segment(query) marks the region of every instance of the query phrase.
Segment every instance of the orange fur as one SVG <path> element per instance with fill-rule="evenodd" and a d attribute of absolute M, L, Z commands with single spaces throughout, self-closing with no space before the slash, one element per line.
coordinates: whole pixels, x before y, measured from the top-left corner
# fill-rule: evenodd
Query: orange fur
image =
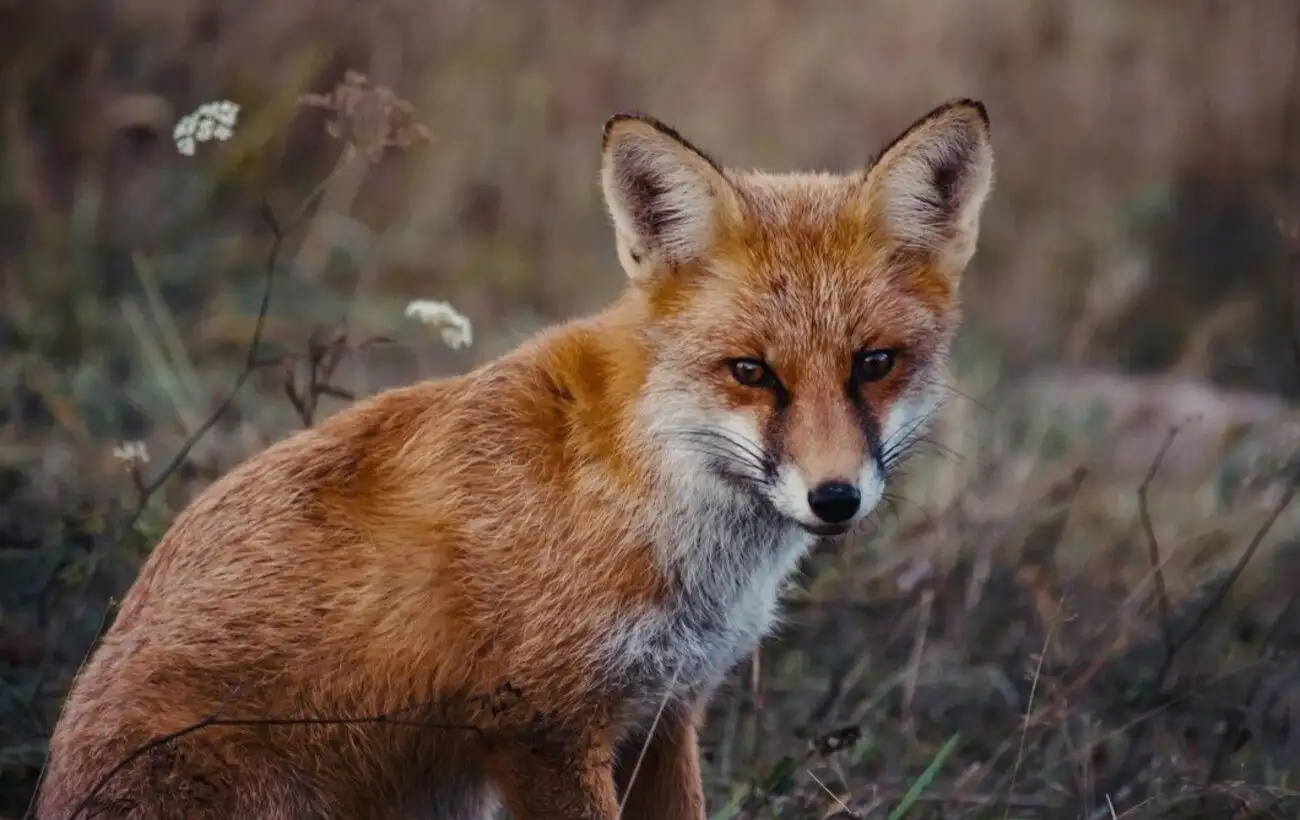
<path fill-rule="evenodd" d="M 938 109 L 911 127 L 869 170 L 851 175 L 771 175 L 724 170 L 665 127 L 646 117 L 615 117 L 606 128 L 603 178 L 630 287 L 602 313 L 559 326 L 466 375 L 393 390 L 357 404 L 247 460 L 194 499 L 155 548 L 101 644 L 75 682 L 52 739 L 37 817 L 187 817 L 483 817 L 499 801 L 514 818 L 614 818 L 622 799 L 631 818 L 704 817 L 696 737 L 699 715 L 722 674 L 772 626 L 777 590 L 813 539 L 792 486 L 828 478 L 885 481 L 884 433 L 927 414 L 957 320 L 955 294 L 991 176 L 986 118 L 979 104 L 963 101 Z M 725 363 L 737 357 L 761 357 L 781 379 L 778 392 L 740 385 Z M 899 349 L 895 369 L 870 383 L 852 380 L 855 350 Z M 763 454 L 762 475 L 738 475 L 719 452 L 731 437 Z M 155 747 L 100 782 L 135 749 L 205 720 L 210 724 Z M 721 428 L 707 445 L 681 426 L 698 423 Z"/>

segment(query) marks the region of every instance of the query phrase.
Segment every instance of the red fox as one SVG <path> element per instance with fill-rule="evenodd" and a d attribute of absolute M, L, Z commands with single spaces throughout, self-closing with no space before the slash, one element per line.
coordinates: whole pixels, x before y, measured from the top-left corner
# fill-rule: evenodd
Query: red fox
<path fill-rule="evenodd" d="M 604 126 L 601 182 L 628 286 L 604 311 L 551 328 L 506 355 L 461 375 L 383 392 L 281 441 L 229 472 L 194 499 L 153 551 L 98 649 L 75 681 L 52 737 L 38 818 L 484 818 L 501 808 L 516 820 L 705 817 L 697 736 L 703 710 L 718 683 L 774 626 L 779 591 L 816 538 L 842 535 L 878 506 L 890 475 L 940 404 L 946 358 L 959 320 L 957 286 L 973 252 L 994 169 L 988 118 L 980 102 L 956 99 L 919 119 L 859 172 L 774 174 L 726 169 L 655 118 L 616 115 Z"/>

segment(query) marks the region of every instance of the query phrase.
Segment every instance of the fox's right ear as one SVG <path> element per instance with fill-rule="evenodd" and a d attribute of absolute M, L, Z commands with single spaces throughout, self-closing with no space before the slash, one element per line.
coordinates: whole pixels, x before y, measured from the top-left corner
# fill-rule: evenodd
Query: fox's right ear
<path fill-rule="evenodd" d="M 620 114 L 611 118 L 604 127 L 601 178 L 604 197 L 613 221 L 620 260 L 630 278 L 641 279 L 662 270 L 702 260 L 712 241 L 717 218 L 722 210 L 736 207 L 736 194 L 720 166 L 670 128 L 643 114 Z"/>

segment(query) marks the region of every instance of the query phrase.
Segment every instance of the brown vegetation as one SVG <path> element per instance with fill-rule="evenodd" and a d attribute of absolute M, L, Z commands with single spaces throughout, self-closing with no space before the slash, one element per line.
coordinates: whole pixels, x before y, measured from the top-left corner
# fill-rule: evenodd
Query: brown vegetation
<path fill-rule="evenodd" d="M 217 0 L 0 6 L 0 345 L 0 805 L 0 816 L 21 816 L 42 760 L 44 739 L 70 678 L 147 549 L 192 492 L 271 439 L 379 387 L 466 368 L 542 324 L 604 303 L 621 283 L 596 182 L 600 123 L 616 109 L 649 110 L 742 165 L 850 167 L 917 112 L 954 95 L 978 96 L 989 105 L 1001 168 L 979 249 L 963 287 L 969 318 L 946 424 L 872 537 L 814 559 L 783 636 L 738 672 L 710 722 L 710 811 L 733 816 L 883 816 L 903 802 L 910 816 L 1223 816 L 1248 804 L 1262 816 L 1294 816 L 1297 641 L 1294 612 L 1300 508 L 1288 506 L 1300 457 L 1300 359 L 1294 339 L 1300 248 L 1287 234 L 1300 214 L 1300 17 L 1294 2 L 994 0 L 804 4 L 765 0 L 744 5 L 584 0 L 566 6 L 485 0 L 233 4 Z M 331 114 L 297 106 L 300 93 L 329 93 L 352 67 L 410 101 L 430 140 L 373 162 L 339 163 L 342 144 L 324 131 Z M 243 106 L 234 138 L 181 157 L 170 140 L 173 123 L 204 101 L 230 98 Z M 448 351 L 401 314 L 410 298 L 448 299 L 476 322 L 472 351 Z M 268 312 L 259 322 L 269 242 L 286 233 Z M 112 448 L 140 438 L 152 457 L 134 480 Z M 315 189 L 320 199 L 299 232 L 292 210 Z"/>

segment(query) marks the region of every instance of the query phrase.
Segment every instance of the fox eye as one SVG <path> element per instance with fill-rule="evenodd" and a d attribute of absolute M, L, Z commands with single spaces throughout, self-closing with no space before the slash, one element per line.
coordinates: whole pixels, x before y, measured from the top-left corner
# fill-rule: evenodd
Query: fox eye
<path fill-rule="evenodd" d="M 738 383 L 747 387 L 764 388 L 771 388 L 776 387 L 778 383 L 773 373 L 766 363 L 757 359 L 737 359 L 730 362 L 731 373 Z"/>
<path fill-rule="evenodd" d="M 894 367 L 896 358 L 896 351 L 890 350 L 870 350 L 858 354 L 854 359 L 853 368 L 853 381 L 860 383 L 867 383 L 881 380 L 890 374 Z"/>

